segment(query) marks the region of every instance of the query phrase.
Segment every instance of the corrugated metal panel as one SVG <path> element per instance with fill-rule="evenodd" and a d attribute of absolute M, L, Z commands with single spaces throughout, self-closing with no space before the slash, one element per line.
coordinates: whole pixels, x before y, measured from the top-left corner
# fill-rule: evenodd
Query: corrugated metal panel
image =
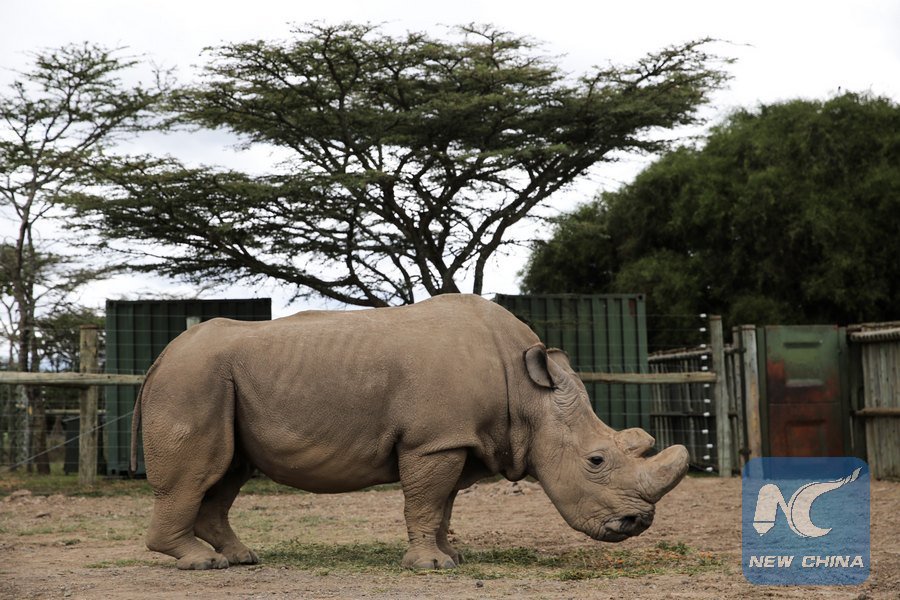
<path fill-rule="evenodd" d="M 217 317 L 254 321 L 271 320 L 271 299 L 266 298 L 230 300 L 190 300 L 106 301 L 106 372 L 120 374 L 143 374 L 167 344 L 188 328 L 188 318 L 200 322 Z M 138 389 L 137 386 L 107 386 L 106 393 L 107 427 L 107 461 L 109 474 L 123 474 L 128 472 L 131 440 L 131 414 Z M 138 472 L 143 472 L 143 460 L 140 456 Z"/>
<path fill-rule="evenodd" d="M 578 295 L 574 294 L 526 295 L 499 295 L 494 300 L 530 326 L 548 347 L 557 347 L 567 351 L 575 371 L 616 373 L 625 372 L 648 373 L 645 297 L 641 294 Z M 650 394 L 647 386 L 618 384 L 587 383 L 586 387 L 595 411 L 602 420 L 614 428 L 641 427 L 650 430 Z"/>

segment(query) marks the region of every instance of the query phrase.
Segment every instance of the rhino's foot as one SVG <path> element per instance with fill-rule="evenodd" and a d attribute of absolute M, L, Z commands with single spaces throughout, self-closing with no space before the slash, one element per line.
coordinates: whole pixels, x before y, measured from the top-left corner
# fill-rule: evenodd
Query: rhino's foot
<path fill-rule="evenodd" d="M 254 565 L 259 563 L 259 559 L 256 553 L 245 547 L 240 548 L 228 549 L 223 549 L 222 553 L 231 565 Z"/>
<path fill-rule="evenodd" d="M 452 559 L 456 566 L 462 565 L 464 561 L 462 555 L 452 546 L 447 543 L 442 543 L 439 539 L 438 543 L 438 547 L 440 551 L 447 555 Z"/>
<path fill-rule="evenodd" d="M 223 569 L 229 567 L 229 559 L 220 554 L 210 552 L 210 554 L 200 555 L 187 555 L 179 559 L 176 564 L 179 569 L 186 570 L 196 570 Z"/>
<path fill-rule="evenodd" d="M 407 551 L 402 561 L 402 567 L 407 568 L 426 570 L 445 569 L 456 568 L 459 564 L 450 556 L 436 549 L 411 549 Z"/>

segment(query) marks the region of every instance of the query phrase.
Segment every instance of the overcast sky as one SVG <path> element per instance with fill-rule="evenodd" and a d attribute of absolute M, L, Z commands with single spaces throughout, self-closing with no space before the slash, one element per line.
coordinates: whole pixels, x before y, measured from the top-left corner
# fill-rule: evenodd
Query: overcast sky
<path fill-rule="evenodd" d="M 547 54 L 558 55 L 565 70 L 578 74 L 609 62 L 628 63 L 661 47 L 707 36 L 731 42 L 714 46 L 715 52 L 738 59 L 730 69 L 733 78 L 728 88 L 716 94 L 708 113 L 713 123 L 735 109 L 800 97 L 822 99 L 841 91 L 870 92 L 900 101 L 900 0 L 814 1 L 786 0 L 757 0 L 753 2 L 645 0 L 576 2 L 565 0 L 548 2 L 455 0 L 441 3 L 376 0 L 277 1 L 137 0 L 0 0 L 0 94 L 18 69 L 27 68 L 30 52 L 73 42 L 90 41 L 113 47 L 127 47 L 129 52 L 178 70 L 180 80 L 191 79 L 192 65 L 202 62 L 202 48 L 227 42 L 255 39 L 276 40 L 290 38 L 291 23 L 348 21 L 383 23 L 392 31 L 427 30 L 440 34 L 442 26 L 474 22 L 485 23 L 544 42 Z M 581 184 L 551 200 L 551 207 L 562 211 L 590 198 L 598 189 L 613 189 L 630 180 L 647 163 L 648 157 L 637 157 L 597 170 Z M 146 147 L 206 163 L 231 162 L 220 138 L 199 136 L 186 140 L 148 139 Z M 515 275 L 525 261 L 523 253 L 498 259 L 487 279 L 486 291 L 514 293 L 517 289 Z M 99 306 L 105 298 L 135 297 L 136 280 L 122 277 L 93 287 L 83 300 Z M 236 289 L 217 292 L 216 296 L 274 295 L 277 316 L 308 306 L 305 302 L 286 307 L 285 295 L 273 289 Z M 258 153 L 242 159 L 263 168 L 274 158 Z M 142 278 L 140 285 L 150 293 L 159 286 Z M 0 235 L 11 235 L 9 222 L 1 222 Z M 175 292 L 190 294 L 190 288 L 180 287 Z"/>

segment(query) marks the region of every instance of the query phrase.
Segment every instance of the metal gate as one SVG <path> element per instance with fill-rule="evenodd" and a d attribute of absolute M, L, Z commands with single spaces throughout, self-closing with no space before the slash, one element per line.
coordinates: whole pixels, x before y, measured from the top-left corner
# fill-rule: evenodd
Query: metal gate
<path fill-rule="evenodd" d="M 767 414 L 762 415 L 763 431 L 763 445 L 767 456 L 841 456 L 847 454 L 845 429 L 849 422 L 849 406 L 843 374 L 848 371 L 841 364 L 846 362 L 846 332 L 837 326 L 768 326 L 761 329 L 760 350 L 765 353 L 761 357 L 764 399 L 760 406 Z"/>

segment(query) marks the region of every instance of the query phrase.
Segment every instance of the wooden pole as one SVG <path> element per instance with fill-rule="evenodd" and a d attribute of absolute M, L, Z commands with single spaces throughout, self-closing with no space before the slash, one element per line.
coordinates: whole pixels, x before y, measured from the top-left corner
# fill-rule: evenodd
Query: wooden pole
<path fill-rule="evenodd" d="M 87 486 L 95 485 L 97 476 L 97 431 L 99 388 L 95 386 L 89 386 L 82 390 L 80 394 L 79 478 L 79 484 Z M 98 336 L 99 328 L 95 325 L 85 325 L 80 328 L 80 372 L 85 373 L 98 373 Z"/>
<path fill-rule="evenodd" d="M 760 398 L 760 383 L 756 327 L 752 325 L 743 325 L 740 329 L 744 377 L 744 388 L 746 412 L 747 434 L 747 442 L 750 453 L 749 458 L 758 458 L 763 457 L 761 427 Z"/>
<path fill-rule="evenodd" d="M 19 385 L 24 384 L 49 386 L 80 387 L 107 385 L 141 385 L 145 375 L 137 374 L 75 373 L 76 372 L 42 373 L 0 371 L 0 385 L 5 384 Z M 578 372 L 578 376 L 585 382 L 593 382 L 627 384 L 674 384 L 697 383 L 714 383 L 718 376 L 712 372 L 637 373 Z"/>
<path fill-rule="evenodd" d="M 732 477 L 732 446 L 729 410 L 729 401 L 725 374 L 726 370 L 723 333 L 721 317 L 712 314 L 709 318 L 710 347 L 712 356 L 713 370 L 717 376 L 714 388 L 714 398 L 716 414 L 716 427 L 717 435 L 716 439 L 718 464 L 720 477 Z"/>
<path fill-rule="evenodd" d="M 870 408 L 865 408 L 854 411 L 854 416 L 866 418 L 875 417 L 887 417 L 900 418 L 900 407 L 872 407 Z"/>
<path fill-rule="evenodd" d="M 32 462 L 30 457 L 31 453 L 31 415 L 32 411 L 29 400 L 29 395 L 24 385 L 17 385 L 15 389 L 17 407 L 21 407 L 21 415 L 19 421 L 16 426 L 20 428 L 22 436 L 19 440 L 19 454 L 18 461 L 24 461 L 26 465 L 26 470 L 30 473 Z"/>
<path fill-rule="evenodd" d="M 70 387 L 84 387 L 98 385 L 140 385 L 144 379 L 144 375 L 132 374 L 79 373 L 73 372 L 44 372 L 38 373 L 30 372 L 0 371 L 0 384 L 23 385 L 59 386 Z"/>
<path fill-rule="evenodd" d="M 588 372 L 579 372 L 578 376 L 585 382 L 594 382 L 628 384 L 676 384 L 699 383 L 714 383 L 717 379 L 717 374 L 708 372 L 657 373 L 610 373 Z"/>

